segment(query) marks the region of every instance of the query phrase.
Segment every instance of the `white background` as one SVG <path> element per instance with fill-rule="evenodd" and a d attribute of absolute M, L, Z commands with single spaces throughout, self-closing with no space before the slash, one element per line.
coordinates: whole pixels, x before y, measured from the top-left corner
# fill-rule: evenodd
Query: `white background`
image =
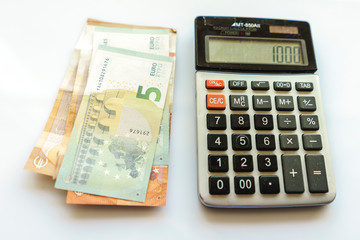
<path fill-rule="evenodd" d="M 59 1 L 31 0 L 0 0 L 0 203 L 0 239 L 231 239 L 360 239 L 359 224 L 359 183 L 360 85 L 359 69 L 360 43 L 360 2 L 355 0 L 304 0 L 300 1 L 278 0 L 249 1 L 237 0 L 200 1 L 180 0 L 176 1 L 164 0 L 123 1 L 119 0 L 63 0 Z M 197 197 L 196 136 L 194 42 L 194 18 L 199 15 L 233 16 L 292 19 L 310 21 L 321 84 L 337 187 L 337 197 L 333 203 L 325 207 L 278 209 L 210 209 L 202 206 Z M 103 206 L 74 206 L 65 204 L 65 192 L 54 189 L 52 179 L 23 170 L 24 165 L 48 118 L 61 82 L 68 65 L 73 49 L 87 17 L 108 21 L 132 24 L 172 27 L 178 29 L 177 60 L 173 112 L 171 148 L 167 206 L 158 208 L 115 207 Z"/>

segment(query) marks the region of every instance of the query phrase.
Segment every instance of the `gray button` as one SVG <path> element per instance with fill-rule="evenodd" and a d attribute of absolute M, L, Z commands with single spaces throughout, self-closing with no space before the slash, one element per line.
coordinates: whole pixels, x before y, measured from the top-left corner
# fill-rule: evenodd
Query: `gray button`
<path fill-rule="evenodd" d="M 279 81 L 275 81 L 274 84 L 274 90 L 279 91 L 290 91 L 292 87 L 291 86 L 291 82 L 285 82 Z"/>
<path fill-rule="evenodd" d="M 297 91 L 312 91 L 313 89 L 313 83 L 309 82 L 296 82 L 295 87 Z"/>
<path fill-rule="evenodd" d="M 278 115 L 277 117 L 278 125 L 278 129 L 281 130 L 296 130 L 296 123 L 295 116 L 293 115 Z"/>
<path fill-rule="evenodd" d="M 310 96 L 308 97 L 302 97 L 298 96 L 297 101 L 298 99 L 298 107 L 300 111 L 314 111 L 316 110 L 316 106 L 315 97 Z"/>
<path fill-rule="evenodd" d="M 324 159 L 323 155 L 305 155 L 305 159 L 309 189 L 310 193 L 324 193 L 328 192 L 328 187 L 326 173 Z"/>
<path fill-rule="evenodd" d="M 284 180 L 285 192 L 288 193 L 303 193 L 304 191 L 304 187 L 302 170 L 300 156 L 298 155 L 282 155 L 282 165 Z"/>
<path fill-rule="evenodd" d="M 252 81 L 251 84 L 251 88 L 254 90 L 269 90 L 270 86 L 269 87 L 269 82 L 267 81 Z"/>
<path fill-rule="evenodd" d="M 229 83 L 229 89 L 236 90 L 246 90 L 247 88 L 247 82 L 244 80 L 230 80 Z"/>
<path fill-rule="evenodd" d="M 245 95 L 230 95 L 230 109 L 233 110 L 248 110 L 249 108 L 248 101 L 248 97 Z"/>
<path fill-rule="evenodd" d="M 302 139 L 303 137 L 303 146 L 305 150 L 321 150 L 322 148 L 322 146 L 321 135 L 317 134 L 303 134 Z"/>
<path fill-rule="evenodd" d="M 257 95 L 256 97 L 254 94 L 253 99 L 253 106 L 254 110 L 263 110 L 267 111 L 272 109 L 271 103 L 271 99 L 270 96 L 261 96 Z"/>
<path fill-rule="evenodd" d="M 280 134 L 279 136 L 280 146 L 281 150 L 298 150 L 299 148 L 298 140 L 298 136 L 295 134 Z"/>
<path fill-rule="evenodd" d="M 291 96 L 275 96 L 276 109 L 280 111 L 290 111 L 294 110 L 294 106 L 293 97 Z"/>
<path fill-rule="evenodd" d="M 318 130 L 319 128 L 319 123 L 318 116 L 316 115 L 300 115 L 300 121 L 301 129 L 304 130 Z"/>

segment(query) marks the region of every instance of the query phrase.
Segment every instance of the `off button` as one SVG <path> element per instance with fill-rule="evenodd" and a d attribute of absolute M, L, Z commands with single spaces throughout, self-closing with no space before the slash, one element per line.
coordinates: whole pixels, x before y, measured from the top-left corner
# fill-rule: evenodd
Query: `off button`
<path fill-rule="evenodd" d="M 206 103 L 207 109 L 212 110 L 210 109 L 219 110 L 224 110 L 226 106 L 225 100 L 225 96 L 222 94 L 207 94 L 206 99 Z"/>

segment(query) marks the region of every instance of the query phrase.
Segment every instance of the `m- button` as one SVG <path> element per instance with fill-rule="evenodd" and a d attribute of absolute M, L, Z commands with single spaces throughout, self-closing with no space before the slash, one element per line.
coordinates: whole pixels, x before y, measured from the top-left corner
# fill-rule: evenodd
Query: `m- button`
<path fill-rule="evenodd" d="M 207 94 L 206 99 L 206 103 L 207 109 L 211 110 L 212 109 L 217 110 L 221 110 L 225 109 L 226 105 L 225 100 L 225 96 L 222 94 Z"/>

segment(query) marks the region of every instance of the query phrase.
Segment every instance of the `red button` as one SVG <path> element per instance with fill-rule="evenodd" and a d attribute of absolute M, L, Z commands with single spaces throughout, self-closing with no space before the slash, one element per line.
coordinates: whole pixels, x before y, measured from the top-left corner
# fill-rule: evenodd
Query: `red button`
<path fill-rule="evenodd" d="M 224 80 L 206 80 L 206 88 L 209 89 L 224 89 Z"/>
<path fill-rule="evenodd" d="M 209 94 L 208 93 L 206 102 L 207 106 L 207 109 L 216 109 L 221 110 L 225 109 L 226 106 L 225 101 L 225 96 L 221 94 Z"/>

